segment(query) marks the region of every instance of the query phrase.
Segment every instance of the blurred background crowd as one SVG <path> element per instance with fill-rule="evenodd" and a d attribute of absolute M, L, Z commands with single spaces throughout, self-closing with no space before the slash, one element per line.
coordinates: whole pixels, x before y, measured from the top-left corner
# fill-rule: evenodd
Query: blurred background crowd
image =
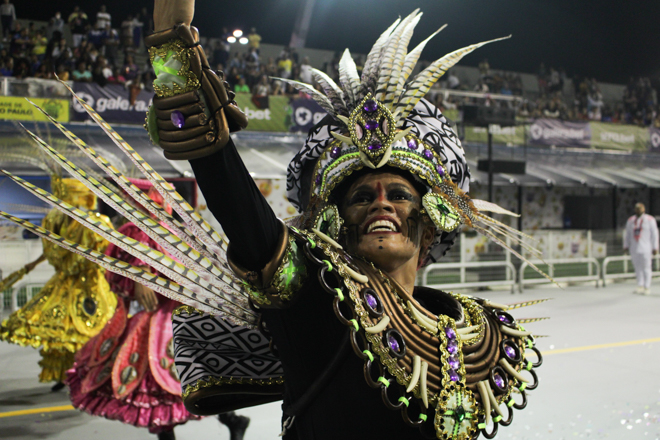
<path fill-rule="evenodd" d="M 137 88 L 150 88 L 153 77 L 142 38 L 154 30 L 151 14 L 146 7 L 124 17 L 116 17 L 103 5 L 96 11 L 86 11 L 77 5 L 72 11 L 57 12 L 45 26 L 38 27 L 29 20 L 29 10 L 17 11 L 11 0 L 3 0 L 0 10 L 3 37 L 0 46 L 0 76 L 22 79 L 29 77 L 51 79 L 57 75 L 60 79 L 101 84 L 116 84 Z M 630 78 L 619 100 L 605 101 L 596 78 L 569 77 L 564 69 L 540 65 L 536 73 L 538 93 L 524 93 L 521 74 L 491 68 L 488 59 L 479 62 L 477 80 L 463 78 L 453 70 L 447 73 L 440 84 L 440 88 L 457 92 L 466 91 L 519 97 L 511 100 L 498 100 L 457 93 L 448 94 L 436 93 L 428 96 L 443 110 L 458 108 L 467 103 L 477 103 L 496 106 L 516 106 L 520 118 L 554 118 L 571 121 L 587 120 L 660 127 L 660 117 L 658 113 L 657 85 L 648 78 Z M 262 56 L 260 49 L 262 38 L 254 27 L 242 38 L 244 45 L 231 45 L 237 37 L 223 27 L 220 37 L 212 39 L 204 45 L 211 66 L 222 71 L 236 93 L 251 93 L 256 103 L 262 96 L 277 95 L 295 96 L 299 93 L 275 78 L 293 79 L 313 84 L 311 68 L 321 69 L 333 78 L 338 79 L 339 52 L 331 61 L 312 66 L 307 57 L 301 57 L 294 48 L 283 47 L 278 56 Z M 360 72 L 365 56 L 357 56 L 355 60 Z"/>

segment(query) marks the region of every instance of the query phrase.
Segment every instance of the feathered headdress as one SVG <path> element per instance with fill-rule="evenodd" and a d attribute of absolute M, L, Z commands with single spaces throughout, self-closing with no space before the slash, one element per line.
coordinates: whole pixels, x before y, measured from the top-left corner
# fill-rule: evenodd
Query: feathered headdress
<path fill-rule="evenodd" d="M 429 191 L 423 198 L 423 207 L 436 226 L 437 234 L 425 263 L 437 261 L 449 247 L 460 225 L 468 225 L 524 260 L 523 256 L 505 243 L 507 237 L 539 257 L 539 252 L 522 241 L 522 233 L 483 214 L 489 212 L 518 216 L 490 202 L 470 199 L 468 195 L 470 174 L 460 142 L 440 111 L 423 98 L 440 77 L 466 55 L 486 44 L 508 38 L 501 38 L 474 44 L 450 53 L 435 61 L 415 76 L 410 78 L 422 51 L 428 41 L 446 26 L 441 28 L 408 53 L 408 44 L 422 14 L 416 9 L 411 15 L 396 21 L 380 36 L 368 54 L 361 77 L 347 48 L 339 63 L 339 86 L 322 71 L 312 69 L 312 76 L 324 92 L 318 92 L 313 85 L 285 79 L 280 79 L 310 96 L 333 117 L 332 123 L 312 129 L 304 146 L 288 167 L 287 186 L 289 199 L 302 213 L 310 206 L 321 206 L 317 219 L 328 217 L 325 207 L 333 190 L 349 175 L 364 168 L 377 169 L 387 166 L 406 170 L 425 183 Z M 323 233 L 337 234 L 338 228 L 330 222 L 317 220 L 315 226 L 327 225 Z"/>

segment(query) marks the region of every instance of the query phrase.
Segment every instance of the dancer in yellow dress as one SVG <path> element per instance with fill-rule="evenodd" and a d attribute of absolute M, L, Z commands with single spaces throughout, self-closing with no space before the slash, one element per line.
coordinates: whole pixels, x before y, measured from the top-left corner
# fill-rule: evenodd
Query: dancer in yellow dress
<path fill-rule="evenodd" d="M 44 239 L 43 244 L 45 256 L 56 272 L 39 293 L 23 307 L 11 315 L 0 327 L 0 339 L 24 346 L 41 347 L 41 373 L 38 379 L 42 382 L 56 381 L 53 391 L 62 389 L 66 370 L 72 367 L 74 354 L 89 339 L 98 333 L 113 315 L 117 304 L 116 296 L 111 292 L 104 275 L 105 270 L 83 258 Z M 43 226 L 74 242 L 101 252 L 107 247 L 108 242 L 54 208 L 44 217 Z M 96 206 L 96 196 L 77 180 L 52 177 L 53 192 L 72 205 L 89 210 Z M 111 227 L 111 221 L 104 215 L 96 214 L 99 219 Z"/>

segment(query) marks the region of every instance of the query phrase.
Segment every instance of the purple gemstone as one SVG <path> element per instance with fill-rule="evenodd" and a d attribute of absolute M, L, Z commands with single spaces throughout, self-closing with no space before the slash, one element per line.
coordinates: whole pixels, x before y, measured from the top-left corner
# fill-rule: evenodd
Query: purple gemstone
<path fill-rule="evenodd" d="M 322 174 L 319 173 L 316 177 L 315 180 L 315 182 L 317 185 L 321 184 L 322 180 Z"/>
<path fill-rule="evenodd" d="M 367 112 L 375 112 L 377 109 L 377 105 L 376 101 L 372 100 L 368 100 L 364 103 L 363 110 Z"/>
<path fill-rule="evenodd" d="M 183 127 L 185 122 L 185 119 L 183 115 L 180 111 L 176 110 L 172 112 L 170 117 L 172 122 L 175 127 L 179 128 L 179 129 Z"/>
<path fill-rule="evenodd" d="M 433 157 L 433 155 L 431 151 L 427 149 L 426 148 L 423 152 L 423 154 L 427 159 L 431 160 Z"/>
<path fill-rule="evenodd" d="M 437 165 L 436 170 L 440 176 L 440 177 L 444 176 L 445 171 L 441 165 Z"/>
<path fill-rule="evenodd" d="M 376 300 L 375 296 L 370 293 L 365 293 L 364 297 L 369 307 L 373 310 L 377 310 L 378 304 L 377 300 Z"/>
<path fill-rule="evenodd" d="M 382 149 L 382 145 L 377 143 L 376 144 L 372 144 L 368 146 L 368 148 L 370 151 Z"/>
<path fill-rule="evenodd" d="M 451 369 L 456 370 L 459 368 L 460 364 L 458 358 L 455 356 L 450 356 L 448 359 L 448 364 Z"/>
<path fill-rule="evenodd" d="M 452 369 L 453 370 L 449 370 L 449 377 L 451 381 L 455 382 L 459 381 L 460 377 L 457 372 Z"/>
<path fill-rule="evenodd" d="M 516 357 L 516 350 L 512 347 L 508 345 L 505 345 L 504 350 L 507 357 L 511 359 L 515 359 Z"/>
<path fill-rule="evenodd" d="M 378 122 L 374 120 L 368 120 L 365 125 L 365 129 L 368 130 L 372 131 L 378 128 L 379 126 Z"/>
<path fill-rule="evenodd" d="M 414 139 L 410 139 L 407 144 L 410 149 L 415 150 L 417 149 L 417 144 L 415 140 Z"/>
<path fill-rule="evenodd" d="M 458 344 L 456 340 L 454 339 L 452 339 L 448 341 L 447 346 L 447 351 L 451 354 L 456 354 L 458 351 Z"/>
<path fill-rule="evenodd" d="M 341 155 L 341 148 L 337 146 L 334 146 L 331 150 L 330 154 L 331 158 L 336 159 Z"/>
<path fill-rule="evenodd" d="M 505 315 L 499 315 L 498 317 L 499 321 L 504 322 L 502 323 L 510 324 L 511 322 L 511 320 Z"/>
<path fill-rule="evenodd" d="M 493 378 L 494 382 L 497 387 L 501 389 L 505 389 L 506 385 L 504 380 L 500 374 L 496 373 L 494 373 Z"/>
<path fill-rule="evenodd" d="M 456 333 L 453 328 L 449 327 L 446 327 L 445 329 L 445 333 L 448 338 L 451 339 L 455 339 L 456 337 Z"/>
<path fill-rule="evenodd" d="M 390 348 L 393 351 L 397 353 L 399 353 L 400 350 L 400 346 L 398 341 L 393 336 L 389 336 L 388 339 L 388 344 Z"/>

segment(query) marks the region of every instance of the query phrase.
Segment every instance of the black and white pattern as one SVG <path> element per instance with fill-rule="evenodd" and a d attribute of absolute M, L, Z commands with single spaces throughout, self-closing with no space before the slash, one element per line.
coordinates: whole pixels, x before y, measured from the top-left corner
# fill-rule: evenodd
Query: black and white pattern
<path fill-rule="evenodd" d="M 281 362 L 270 352 L 268 339 L 259 331 L 232 324 L 216 316 L 192 312 L 181 312 L 173 314 L 173 323 L 175 362 L 183 390 L 201 380 L 208 381 L 210 377 L 219 380 L 232 378 L 239 379 L 266 380 L 283 377 Z"/>
<path fill-rule="evenodd" d="M 317 161 L 327 147 L 334 139 L 330 133 L 332 131 L 341 131 L 340 126 L 335 124 L 333 119 L 327 117 L 310 131 L 303 147 L 289 163 L 287 171 L 287 198 L 298 211 L 302 213 L 306 208 L 309 198 L 313 177 L 313 170 Z"/>
<path fill-rule="evenodd" d="M 402 125 L 402 130 L 412 126 L 411 133 L 415 135 L 427 145 L 432 146 L 442 159 L 443 164 L 449 172 L 451 180 L 461 189 L 465 192 L 469 192 L 470 174 L 464 151 L 458 137 L 438 108 L 423 98 L 413 109 Z"/>

